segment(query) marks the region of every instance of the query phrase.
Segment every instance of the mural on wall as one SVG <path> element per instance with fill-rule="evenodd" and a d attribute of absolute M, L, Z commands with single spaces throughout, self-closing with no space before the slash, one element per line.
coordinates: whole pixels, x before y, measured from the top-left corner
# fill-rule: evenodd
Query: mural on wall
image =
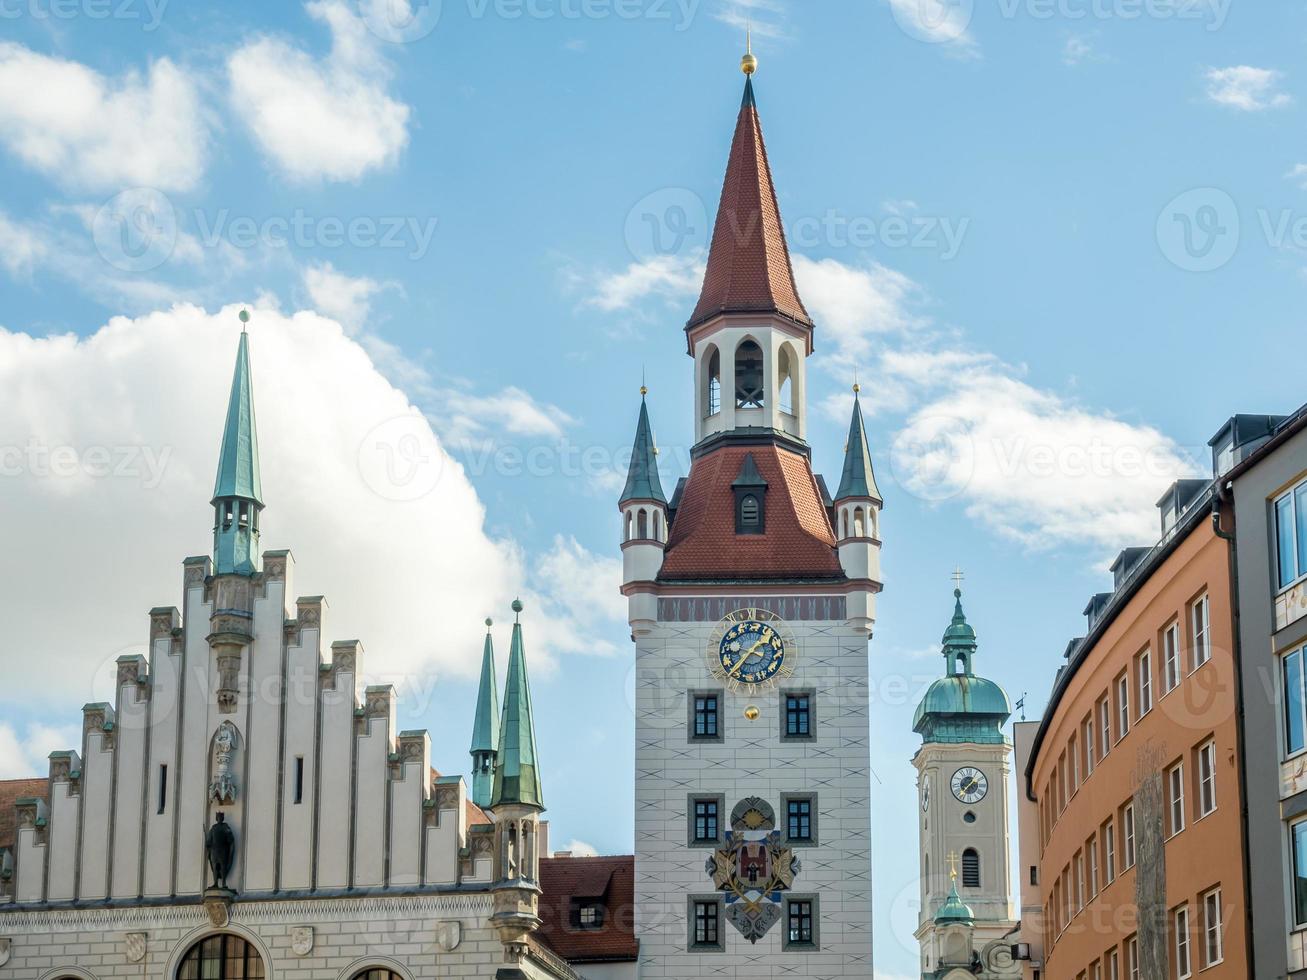
<path fill-rule="evenodd" d="M 731 813 L 731 829 L 725 832 L 723 845 L 706 863 L 706 872 L 712 877 L 714 888 L 724 893 L 726 918 L 738 932 L 755 945 L 782 916 L 782 894 L 791 888 L 795 877 L 800 872 L 800 863 L 790 847 L 783 846 L 781 832 L 777 829 L 774 811 L 766 801 L 753 796 L 739 802 Z"/>

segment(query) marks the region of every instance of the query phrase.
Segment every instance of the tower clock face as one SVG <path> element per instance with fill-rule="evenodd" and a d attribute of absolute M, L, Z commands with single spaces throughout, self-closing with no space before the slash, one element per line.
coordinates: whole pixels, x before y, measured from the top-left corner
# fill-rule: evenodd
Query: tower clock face
<path fill-rule="evenodd" d="M 711 635 L 706 653 L 711 673 L 732 690 L 755 689 L 773 684 L 778 680 L 793 673 L 796 651 L 792 632 L 780 617 L 764 609 L 748 608 L 731 613 L 720 622 Z"/>
<path fill-rule="evenodd" d="M 988 781 L 984 773 L 973 767 L 963 767 L 954 774 L 951 781 L 951 789 L 955 797 L 961 802 L 968 804 L 976 804 L 986 797 L 988 789 Z"/>

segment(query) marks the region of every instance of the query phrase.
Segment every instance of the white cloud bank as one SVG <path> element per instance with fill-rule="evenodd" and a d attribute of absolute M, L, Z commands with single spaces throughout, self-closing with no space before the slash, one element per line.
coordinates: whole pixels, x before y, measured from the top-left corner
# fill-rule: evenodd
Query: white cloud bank
<path fill-rule="evenodd" d="M 1207 98 L 1216 104 L 1242 111 L 1255 112 L 1288 106 L 1292 101 L 1291 96 L 1276 89 L 1284 76 L 1279 71 L 1248 66 L 1236 66 L 1224 68 L 1209 68 L 1205 74 Z"/>
<path fill-rule="evenodd" d="M 240 47 L 230 56 L 227 66 L 232 104 L 271 163 L 292 181 L 355 181 L 371 170 L 393 164 L 407 144 L 410 107 L 387 93 L 392 68 L 381 52 L 379 39 L 343 0 L 315 0 L 304 7 L 311 18 L 327 26 L 332 36 L 331 52 L 321 60 L 280 39 L 262 35 Z"/>
<path fill-rule="evenodd" d="M 186 191 L 196 186 L 202 176 L 209 137 L 196 81 L 167 57 L 153 62 L 144 75 L 134 70 L 111 79 L 78 62 L 42 55 L 16 43 L 0 43 L 0 141 L 18 158 L 53 181 L 79 190 L 106 191 L 141 185 L 163 191 Z"/>
<path fill-rule="evenodd" d="M 398 687 L 408 707 L 441 672 L 474 675 L 479 660 L 486 614 L 505 622 L 510 601 L 520 593 L 535 668 L 555 666 L 559 652 L 608 653 L 624 619 L 617 594 L 620 562 L 593 555 L 571 539 L 557 539 L 546 555 L 527 557 L 517 542 L 491 537 L 477 492 L 423 417 L 376 369 L 365 351 L 334 322 L 314 313 L 255 310 L 249 325 L 265 497 L 262 549 L 291 548 L 297 560 L 296 592 L 328 596 L 328 638 L 359 637 L 365 646 L 365 669 Z M 211 551 L 210 493 L 237 336 L 236 307 L 211 314 L 192 305 L 135 318 L 116 318 L 89 337 L 38 337 L 0 330 L 0 467 L 5 499 L 6 547 L 0 551 L 0 587 L 11 610 L 6 680 L 0 699 L 77 705 L 104 695 L 101 684 L 117 655 L 142 651 L 150 607 L 180 604 L 181 558 Z M 522 501 L 530 499 L 529 477 L 523 477 Z"/>

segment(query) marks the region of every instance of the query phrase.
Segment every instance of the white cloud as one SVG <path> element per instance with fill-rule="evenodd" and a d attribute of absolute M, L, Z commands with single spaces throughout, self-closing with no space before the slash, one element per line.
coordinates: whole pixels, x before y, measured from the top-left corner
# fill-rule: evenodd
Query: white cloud
<path fill-rule="evenodd" d="M 557 852 L 567 852 L 576 857 L 594 857 L 598 856 L 598 851 L 595 846 L 581 840 L 573 839 L 558 849 Z"/>
<path fill-rule="evenodd" d="M 1068 66 L 1073 67 L 1090 60 L 1097 60 L 1096 50 L 1091 40 L 1083 35 L 1071 35 L 1065 41 L 1062 52 L 1063 63 Z"/>
<path fill-rule="evenodd" d="M 48 757 L 51 752 L 76 748 L 80 743 L 80 730 L 77 726 L 55 727 L 40 724 L 32 724 L 27 727 L 25 736 L 20 736 L 11 724 L 0 723 L 0 779 L 40 777 L 47 775 L 49 770 Z"/>
<path fill-rule="evenodd" d="M 370 170 L 393 164 L 407 144 L 410 107 L 387 94 L 392 69 L 380 51 L 380 41 L 343 0 L 315 0 L 304 7 L 311 17 L 328 27 L 332 36 L 332 51 L 321 60 L 279 39 L 263 35 L 234 51 L 227 63 L 232 104 L 268 158 L 287 177 L 298 182 L 315 180 L 354 181 Z"/>
<path fill-rule="evenodd" d="M 888 0 L 894 19 L 907 34 L 920 40 L 939 45 L 953 54 L 969 57 L 979 56 L 979 46 L 969 30 L 974 9 L 971 3 L 959 3 L 954 0 Z"/>
<path fill-rule="evenodd" d="M 325 594 L 330 604 L 329 638 L 358 637 L 365 643 L 365 669 L 400 688 L 407 706 L 431 686 L 422 679 L 448 672 L 475 673 L 486 614 L 501 618 L 515 595 L 522 594 L 534 668 L 549 670 L 562 650 L 603 650 L 624 633 L 615 601 L 602 602 L 600 582 L 614 577 L 606 559 L 595 558 L 573 541 L 557 542 L 541 563 L 487 530 L 485 509 L 464 472 L 410 401 L 379 374 L 363 349 L 331 321 L 308 311 L 288 316 L 265 308 L 254 312 L 250 328 L 265 500 L 262 548 L 292 548 L 298 562 L 295 589 L 302 594 Z M 24 610 L 8 622 L 10 643 L 23 654 L 9 658 L 1 699 L 76 705 L 104 697 L 103 680 L 119 654 L 142 652 L 146 609 L 180 602 L 181 558 L 210 552 L 209 495 L 236 341 L 236 307 L 211 314 L 191 305 L 132 319 L 118 317 L 88 337 L 37 337 L 0 330 L 0 448 L 5 474 L 6 547 L 0 554 L 0 587 L 12 608 Z"/>
<path fill-rule="evenodd" d="M 1247 66 L 1236 66 L 1225 68 L 1210 68 L 1205 74 L 1208 98 L 1215 103 L 1243 111 L 1260 111 L 1287 106 L 1292 102 L 1291 96 L 1276 89 L 1284 74 L 1278 71 Z"/>
<path fill-rule="evenodd" d="M 1285 174 L 1285 179 L 1293 180 L 1299 184 L 1300 188 L 1307 190 L 1307 163 L 1298 163 L 1289 172 Z"/>
<path fill-rule="evenodd" d="M 112 190 L 135 185 L 166 191 L 186 191 L 196 186 L 203 174 L 209 134 L 196 81 L 166 57 L 152 63 L 145 75 L 132 69 L 116 79 L 107 77 L 78 62 L 45 56 L 15 43 L 0 43 L 0 141 L 26 164 L 59 183 L 81 189 Z"/>
<path fill-rule="evenodd" d="M 755 37 L 781 39 L 785 37 L 785 7 L 777 0 L 719 0 L 717 8 L 713 15 L 715 19 L 740 31 L 751 29 Z"/>
<path fill-rule="evenodd" d="M 553 646 L 565 652 L 601 655 L 616 655 L 619 647 L 605 640 L 596 641 L 602 623 L 625 621 L 628 601 L 621 595 L 622 563 L 621 558 L 600 556 L 588 551 L 572 537 L 555 536 L 553 548 L 538 560 L 536 570 L 542 580 L 559 583 L 561 587 L 550 602 L 549 629 L 557 632 L 551 638 Z"/>
<path fill-rule="evenodd" d="M 970 350 L 912 311 L 921 292 L 913 281 L 880 266 L 853 267 L 832 261 L 795 260 L 804 297 L 822 328 L 833 321 L 836 353 L 826 366 L 841 366 L 851 357 L 865 365 L 862 377 L 864 409 L 901 417 L 888 458 L 881 461 L 883 485 L 892 479 L 901 491 L 933 502 L 958 501 L 982 525 L 1033 548 L 1082 543 L 1107 549 L 1153 541 L 1158 533 L 1154 502 L 1175 478 L 1194 474 L 1200 467 L 1182 448 L 1151 426 L 1125 421 L 1029 383 L 1021 370 L 984 351 Z M 822 402 L 823 411 L 841 422 L 847 422 L 850 395 L 839 395 Z M 868 365 L 870 339 L 876 338 L 877 350 Z"/>
<path fill-rule="evenodd" d="M 654 297 L 670 300 L 678 300 L 696 295 L 702 285 L 705 268 L 702 256 L 673 256 L 656 256 L 641 262 L 633 262 L 621 272 L 599 276 L 587 285 L 589 294 L 585 300 L 586 304 L 607 312 L 613 312 L 631 309 L 639 302 Z"/>
<path fill-rule="evenodd" d="M 14 277 L 30 277 L 37 262 L 44 257 L 47 251 L 46 243 L 43 234 L 32 226 L 15 222 L 0 211 L 0 264 Z"/>
<path fill-rule="evenodd" d="M 370 315 L 372 298 L 390 285 L 367 277 L 352 277 L 340 272 L 328 261 L 306 267 L 303 271 L 303 282 L 315 309 L 334 319 L 353 335 L 358 333 L 367 323 Z"/>

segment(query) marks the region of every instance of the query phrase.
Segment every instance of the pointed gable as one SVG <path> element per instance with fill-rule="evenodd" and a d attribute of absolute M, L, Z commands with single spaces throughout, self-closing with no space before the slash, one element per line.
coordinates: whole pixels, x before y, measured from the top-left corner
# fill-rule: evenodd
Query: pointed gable
<path fill-rule="evenodd" d="M 810 328 L 813 324 L 798 294 L 776 196 L 750 77 L 748 78 L 737 123 L 710 248 L 706 272 L 699 301 L 687 325 L 687 330 L 721 313 L 740 312 L 777 313 Z"/>

